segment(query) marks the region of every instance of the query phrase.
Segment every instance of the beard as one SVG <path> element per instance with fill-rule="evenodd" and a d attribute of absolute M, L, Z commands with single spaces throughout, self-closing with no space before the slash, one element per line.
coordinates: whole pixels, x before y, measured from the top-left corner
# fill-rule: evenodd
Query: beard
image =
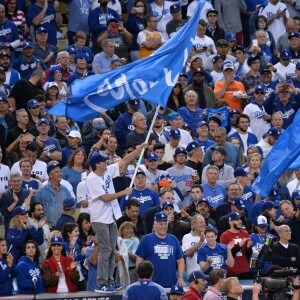
<path fill-rule="evenodd" d="M 242 228 L 242 223 L 241 225 L 233 224 L 233 228 L 236 230 L 241 230 Z"/>

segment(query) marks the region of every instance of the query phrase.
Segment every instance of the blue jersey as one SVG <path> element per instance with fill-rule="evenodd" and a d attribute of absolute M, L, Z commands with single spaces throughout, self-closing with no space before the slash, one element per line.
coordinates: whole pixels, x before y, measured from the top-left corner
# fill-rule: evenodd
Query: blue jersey
<path fill-rule="evenodd" d="M 22 188 L 25 189 L 32 190 L 30 189 L 34 190 L 38 190 L 39 186 L 39 184 L 37 180 L 33 179 L 32 179 L 29 181 L 22 180 Z"/>
<path fill-rule="evenodd" d="M 253 206 L 255 202 L 256 196 L 256 194 L 252 191 L 252 187 L 250 186 L 245 186 L 244 190 L 243 191 L 242 200 L 243 198 L 243 203 L 245 206 L 247 210 L 248 219 L 249 218 L 250 218 L 252 211 Z"/>
<path fill-rule="evenodd" d="M 155 282 L 165 287 L 170 287 L 177 282 L 176 270 L 177 260 L 183 258 L 183 253 L 178 240 L 175 236 L 171 234 L 167 234 L 165 238 L 159 238 L 155 233 L 151 233 L 144 236 L 141 240 L 137 250 L 135 254 L 145 260 L 148 260 L 152 262 L 154 266 L 154 271 L 152 279 Z"/>
<path fill-rule="evenodd" d="M 86 254 L 85 254 L 88 265 L 88 274 L 86 291 L 89 291 L 94 292 L 96 287 L 97 275 L 98 270 L 97 265 L 93 265 L 90 261 L 94 249 L 94 245 L 93 245 L 87 249 Z"/>
<path fill-rule="evenodd" d="M 0 260 L 0 297 L 5 296 L 12 295 L 13 288 L 12 283 L 12 278 L 15 277 L 15 268 L 14 263 L 10 268 L 7 264 L 6 258 L 2 257 Z"/>
<path fill-rule="evenodd" d="M 144 216 L 145 212 L 149 209 L 153 207 L 161 205 L 160 204 L 160 202 L 159 195 L 154 191 L 149 188 L 145 188 L 144 190 L 136 190 L 135 187 L 132 191 L 131 195 L 129 195 L 128 200 L 132 198 L 136 198 L 140 203 L 140 208 L 139 212 L 140 216 Z M 121 211 L 125 211 L 125 207 L 127 202 L 126 197 L 127 196 L 123 196 L 121 199 L 120 205 Z"/>
<path fill-rule="evenodd" d="M 191 111 L 188 107 L 184 106 L 179 109 L 178 112 L 184 120 L 184 122 L 188 124 L 192 131 L 192 135 L 194 138 L 198 136 L 197 131 L 197 125 L 200 121 L 204 120 L 202 118 L 203 109 L 198 107 L 194 108 L 196 109 L 195 111 Z"/>
<path fill-rule="evenodd" d="M 18 71 L 21 77 L 21 79 L 24 79 L 29 80 L 33 71 L 37 69 L 39 63 L 44 72 L 47 68 L 45 64 L 44 64 L 42 59 L 34 55 L 33 55 L 30 61 L 28 61 L 22 56 L 16 59 L 13 64 L 13 68 Z"/>
<path fill-rule="evenodd" d="M 5 43 L 11 43 L 19 39 L 19 36 L 18 31 L 16 26 L 12 21 L 8 20 L 7 20 L 3 23 L 1 24 L 0 35 L 0 42 L 4 44 Z"/>
<path fill-rule="evenodd" d="M 273 238 L 275 236 L 273 235 L 268 233 L 263 235 L 255 234 L 257 233 L 252 233 L 250 236 L 252 243 L 252 257 L 257 258 L 261 249 L 265 243 L 266 242 L 266 238 L 269 237 Z M 272 264 L 272 262 L 270 261 L 265 261 L 263 262 L 264 257 L 262 256 L 261 255 L 258 262 L 259 264 L 264 263 L 263 266 L 261 273 L 261 275 L 265 275 L 268 269 Z M 255 274 L 257 273 L 257 267 L 253 268 L 251 268 L 250 271 Z"/>
<path fill-rule="evenodd" d="M 216 209 L 219 204 L 225 201 L 226 197 L 226 191 L 224 186 L 219 184 L 218 184 L 213 188 L 206 183 L 201 186 L 203 186 L 203 190 L 204 198 L 208 201 L 209 205 L 215 209 Z"/>
<path fill-rule="evenodd" d="M 168 298 L 165 289 L 161 286 L 150 280 L 141 280 L 139 281 L 134 283 L 128 286 L 125 291 L 122 299 L 125 300 L 149 300 L 147 299 L 156 300 L 167 300 Z"/>
<path fill-rule="evenodd" d="M 199 143 L 199 145 L 203 148 L 204 152 L 210 147 L 214 145 L 215 143 L 215 141 L 208 139 L 205 141 L 201 141 L 197 138 L 195 141 Z"/>
<path fill-rule="evenodd" d="M 47 42 L 52 45 L 56 46 L 57 44 L 57 40 L 56 36 L 57 32 L 57 26 L 55 18 L 56 16 L 55 9 L 53 4 L 49 3 L 48 6 L 47 10 L 44 16 L 38 26 L 34 26 L 34 32 L 35 32 L 37 28 L 42 26 L 46 28 L 48 32 L 48 38 Z M 32 22 L 35 17 L 40 14 L 43 9 L 43 7 L 41 7 L 35 4 L 32 4 L 28 9 L 27 16 L 28 22 L 33 25 L 34 25 Z"/>
<path fill-rule="evenodd" d="M 206 257 L 208 256 L 212 259 L 212 263 L 210 268 L 205 272 L 205 274 L 209 274 L 211 270 L 215 268 L 219 268 L 225 270 L 226 272 L 226 261 L 228 257 L 227 252 L 227 248 L 224 244 L 216 243 L 216 245 L 214 249 L 210 248 L 207 244 L 202 245 L 198 250 L 197 257 L 197 263 L 199 264 L 200 261 L 206 262 Z"/>

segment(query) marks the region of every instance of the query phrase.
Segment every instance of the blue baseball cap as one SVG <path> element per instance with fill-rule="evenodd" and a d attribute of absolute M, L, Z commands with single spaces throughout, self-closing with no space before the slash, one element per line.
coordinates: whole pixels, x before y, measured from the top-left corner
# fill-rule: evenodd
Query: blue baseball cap
<path fill-rule="evenodd" d="M 156 153 L 155 152 L 151 152 L 151 153 L 147 155 L 147 161 L 149 162 L 155 160 L 153 161 L 158 161 L 158 157 Z"/>
<path fill-rule="evenodd" d="M 195 149 L 201 147 L 199 143 L 197 141 L 193 141 L 189 143 L 186 148 L 187 152 L 190 152 Z"/>
<path fill-rule="evenodd" d="M 13 217 L 19 215 L 27 215 L 28 212 L 27 211 L 23 206 L 18 206 L 14 208 L 12 214 Z"/>
<path fill-rule="evenodd" d="M 41 26 L 42 27 L 38 27 L 36 30 L 36 34 L 42 33 L 43 32 L 48 33 L 48 31 L 45 27 Z"/>
<path fill-rule="evenodd" d="M 268 198 L 272 200 L 272 201 L 277 200 L 281 200 L 281 198 L 279 194 L 279 189 L 276 187 L 272 187 L 272 188 L 268 195 Z"/>
<path fill-rule="evenodd" d="M 230 114 L 231 116 L 235 114 L 241 114 L 240 110 L 234 109 L 233 108 L 230 112 Z"/>
<path fill-rule="evenodd" d="M 264 216 L 261 215 L 257 217 L 255 221 L 255 225 L 262 228 L 270 225 L 268 223 L 267 221 L 267 218 Z"/>
<path fill-rule="evenodd" d="M 32 99 L 28 101 L 27 104 L 27 108 L 32 108 L 39 107 L 39 103 L 36 99 Z"/>
<path fill-rule="evenodd" d="M 181 7 L 179 3 L 176 3 L 170 6 L 170 12 L 172 13 L 176 12 L 181 11 Z"/>
<path fill-rule="evenodd" d="M 263 211 L 273 208 L 277 208 L 277 206 L 271 201 L 266 201 L 262 204 L 261 208 L 261 212 L 265 212 Z"/>
<path fill-rule="evenodd" d="M 128 103 L 130 106 L 131 107 L 135 109 L 138 109 L 140 106 L 140 100 L 138 99 L 132 99 L 134 100 L 129 100 Z"/>
<path fill-rule="evenodd" d="M 296 190 L 298 191 L 294 191 L 292 194 L 292 198 L 294 199 L 298 199 L 296 200 L 300 199 L 300 190 Z"/>
<path fill-rule="evenodd" d="M 280 136 L 282 132 L 281 129 L 279 129 L 275 127 L 271 127 L 268 131 L 267 134 L 272 136 L 276 139 L 278 139 Z"/>
<path fill-rule="evenodd" d="M 245 208 L 245 206 L 242 198 L 240 197 L 235 197 L 232 201 L 232 205 L 236 206 L 238 210 L 243 210 L 241 209 Z"/>
<path fill-rule="evenodd" d="M 51 238 L 50 245 L 57 245 L 55 244 L 59 245 L 63 245 L 63 241 L 62 237 L 58 236 L 54 236 Z"/>
<path fill-rule="evenodd" d="M 280 53 L 280 59 L 285 59 L 287 60 L 292 58 L 291 54 L 289 50 L 290 49 L 283 49 Z"/>
<path fill-rule="evenodd" d="M 85 53 L 79 52 L 75 55 L 74 60 L 74 62 L 77 63 L 78 59 L 86 59 L 84 60 L 88 61 L 88 58 Z"/>
<path fill-rule="evenodd" d="M 173 294 L 184 295 L 184 290 L 182 286 L 180 285 L 172 285 L 170 290 L 170 294 Z"/>
<path fill-rule="evenodd" d="M 247 60 L 247 63 L 250 67 L 253 62 L 258 60 L 259 62 L 260 58 L 257 56 L 249 56 Z"/>
<path fill-rule="evenodd" d="M 190 273 L 187 278 L 187 281 L 190 283 L 198 279 L 202 279 L 207 280 L 209 279 L 209 276 L 205 275 L 202 271 L 195 271 L 191 273 Z"/>
<path fill-rule="evenodd" d="M 211 8 L 206 12 L 206 16 L 208 16 L 208 14 L 213 13 L 217 14 L 218 16 L 218 11 L 212 8 Z"/>
<path fill-rule="evenodd" d="M 212 63 L 214 64 L 215 63 L 220 59 L 224 60 L 223 57 L 222 57 L 218 54 L 216 55 L 212 58 Z"/>
<path fill-rule="evenodd" d="M 227 154 L 227 152 L 225 148 L 221 146 L 218 145 L 214 147 L 211 147 L 211 151 L 216 151 L 223 155 L 224 156 L 228 155 Z"/>
<path fill-rule="evenodd" d="M 170 130 L 169 135 L 171 137 L 174 139 L 177 139 L 181 137 L 181 134 L 179 129 L 175 128 L 174 128 Z"/>
<path fill-rule="evenodd" d="M 38 121 L 37 126 L 39 126 L 43 123 L 47 124 L 48 126 L 49 124 L 49 120 L 46 118 L 40 118 Z"/>
<path fill-rule="evenodd" d="M 233 212 L 228 215 L 228 220 L 231 221 L 236 220 L 241 218 L 240 214 L 235 212 Z"/>
<path fill-rule="evenodd" d="M 265 69 L 260 70 L 260 74 L 266 73 L 267 72 L 271 74 L 273 72 L 269 69 L 267 68 L 263 68 Z"/>
<path fill-rule="evenodd" d="M 241 176 L 245 177 L 249 175 L 248 171 L 247 173 L 243 168 L 238 168 L 234 170 L 234 177 L 238 177 Z"/>
<path fill-rule="evenodd" d="M 172 121 L 176 119 L 180 119 L 181 117 L 177 112 L 173 112 L 167 115 L 169 116 L 167 117 L 168 121 Z"/>
<path fill-rule="evenodd" d="M 28 47 L 33 48 L 32 43 L 29 41 L 25 42 L 24 42 L 22 46 L 23 49 L 28 48 Z"/>
<path fill-rule="evenodd" d="M 47 166 L 47 173 L 48 175 L 52 172 L 51 171 L 57 167 L 61 167 L 60 163 L 58 161 L 52 160 L 54 161 L 50 161 Z"/>
<path fill-rule="evenodd" d="M 200 121 L 199 123 L 198 121 L 197 128 L 204 126 L 202 125 L 204 125 L 208 127 L 208 123 L 204 121 Z"/>
<path fill-rule="evenodd" d="M 167 221 L 168 220 L 168 216 L 164 213 L 163 212 L 160 212 L 156 213 L 154 217 L 154 221 L 159 222 Z"/>
<path fill-rule="evenodd" d="M 65 49 L 68 53 L 75 53 L 76 54 L 78 52 L 76 48 L 74 46 L 70 45 Z"/>
<path fill-rule="evenodd" d="M 171 201 L 167 201 L 162 204 L 162 208 L 163 210 L 167 208 L 169 206 L 173 207 L 174 209 L 174 205 Z"/>
<path fill-rule="evenodd" d="M 183 147 L 177 147 L 175 151 L 175 155 L 180 154 L 180 153 L 187 154 L 187 150 Z"/>
<path fill-rule="evenodd" d="M 71 208 L 72 207 L 76 204 L 76 199 L 72 197 L 68 197 L 64 199 L 63 202 L 63 206 L 64 208 L 67 207 Z"/>
<path fill-rule="evenodd" d="M 216 227 L 211 225 L 207 225 L 209 226 L 206 226 L 204 230 L 204 234 L 209 231 L 212 231 L 216 233 L 217 235 L 218 233 L 218 231 Z"/>
<path fill-rule="evenodd" d="M 92 154 L 89 159 L 89 164 L 93 169 L 97 163 L 106 162 L 109 158 L 108 156 L 104 156 L 99 153 L 95 153 L 97 154 Z"/>
<path fill-rule="evenodd" d="M 209 207 L 210 205 L 206 198 L 200 198 L 197 203 L 197 205 L 201 203 L 206 203 Z"/>
<path fill-rule="evenodd" d="M 235 46 L 232 48 L 233 52 L 238 51 L 236 50 L 241 50 L 244 54 L 246 51 L 246 50 L 245 46 L 241 45 L 236 45 L 238 46 Z"/>
<path fill-rule="evenodd" d="M 233 32 L 229 32 L 225 34 L 225 38 L 228 42 L 232 42 L 236 41 L 236 34 Z"/>
<path fill-rule="evenodd" d="M 163 113 L 159 112 L 158 113 L 156 117 L 157 118 L 163 119 L 164 118 Z"/>
<path fill-rule="evenodd" d="M 289 34 L 288 39 L 293 38 L 293 37 L 300 38 L 300 33 L 298 32 L 293 32 Z"/>
<path fill-rule="evenodd" d="M 258 91 L 263 91 L 261 92 L 265 93 L 265 90 L 263 86 L 259 85 L 255 87 L 254 92 L 255 93 Z"/>

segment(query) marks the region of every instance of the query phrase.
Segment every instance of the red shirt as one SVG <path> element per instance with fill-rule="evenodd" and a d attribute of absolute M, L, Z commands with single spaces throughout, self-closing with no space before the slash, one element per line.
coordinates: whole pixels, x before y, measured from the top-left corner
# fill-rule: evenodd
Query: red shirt
<path fill-rule="evenodd" d="M 227 266 L 227 275 L 235 275 L 250 272 L 249 267 L 247 255 L 246 256 L 247 244 L 248 242 L 246 241 L 243 246 L 241 250 L 241 251 L 238 252 L 234 258 L 234 266 L 231 268 Z M 222 234 L 220 238 L 220 242 L 226 245 L 228 245 L 230 241 L 234 240 L 236 246 L 243 238 L 250 238 L 248 232 L 244 230 L 241 230 L 241 231 L 237 233 L 232 233 L 229 229 Z"/>
<path fill-rule="evenodd" d="M 202 298 L 198 291 L 195 289 L 196 288 L 190 287 L 186 292 L 183 297 L 182 300 L 202 300 Z"/>

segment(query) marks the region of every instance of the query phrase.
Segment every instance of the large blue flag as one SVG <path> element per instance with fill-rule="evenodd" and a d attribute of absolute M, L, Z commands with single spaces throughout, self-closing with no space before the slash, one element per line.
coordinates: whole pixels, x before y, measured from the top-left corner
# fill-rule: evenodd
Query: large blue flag
<path fill-rule="evenodd" d="M 200 0 L 193 16 L 186 25 L 182 28 L 165 44 L 152 55 L 148 57 L 129 64 L 105 74 L 89 76 L 83 80 L 75 80 L 71 87 L 71 97 L 66 101 L 61 101 L 48 111 L 48 113 L 58 115 L 64 115 L 75 120 L 84 122 L 90 120 L 109 109 L 125 101 L 132 99 L 141 98 L 161 105 L 165 107 L 170 93 L 184 67 L 192 47 L 193 43 L 195 37 L 201 10 L 206 0 Z"/>
<path fill-rule="evenodd" d="M 264 160 L 262 166 L 261 170 L 258 176 L 253 185 L 253 191 L 263 197 L 266 197 L 269 193 L 272 187 L 276 182 L 284 171 L 286 171 L 295 160 L 299 157 L 300 153 L 300 140 L 299 136 L 300 132 L 300 111 L 298 111 L 294 119 L 292 124 L 282 133 L 270 152 L 268 154 Z"/>

